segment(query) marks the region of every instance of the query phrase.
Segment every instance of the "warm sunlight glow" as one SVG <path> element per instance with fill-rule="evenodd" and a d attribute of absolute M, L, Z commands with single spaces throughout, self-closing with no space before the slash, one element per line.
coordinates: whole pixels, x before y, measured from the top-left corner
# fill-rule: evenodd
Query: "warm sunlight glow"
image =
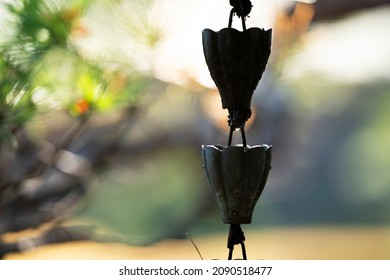
<path fill-rule="evenodd" d="M 381 8 L 369 13 L 360 14 L 340 22 L 320 24 L 314 27 L 306 41 L 302 51 L 294 57 L 290 59 L 285 68 L 285 74 L 289 77 L 294 79 L 306 76 L 310 74 L 318 74 L 336 81 L 347 82 L 364 82 L 379 78 L 389 78 L 390 68 L 390 50 L 388 46 L 390 41 L 390 34 L 387 29 L 390 24 L 390 9 L 385 9 Z"/>
<path fill-rule="evenodd" d="M 155 72 L 158 77 L 166 81 L 183 84 L 190 78 L 195 80 L 207 87 L 216 87 L 211 78 L 204 59 L 201 33 L 206 27 L 216 31 L 227 27 L 228 23 L 228 19 L 231 8 L 227 1 L 221 0 L 214 0 L 178 1 L 168 0 L 163 3 L 171 8 L 165 30 L 168 36 L 159 50 L 155 63 Z M 253 2 L 254 5 L 250 16 L 247 20 L 247 28 L 253 27 L 270 28 L 273 22 L 276 6 L 275 1 L 269 0 L 258 2 Z M 240 20 L 236 17 L 233 22 L 233 27 L 241 30 Z"/>

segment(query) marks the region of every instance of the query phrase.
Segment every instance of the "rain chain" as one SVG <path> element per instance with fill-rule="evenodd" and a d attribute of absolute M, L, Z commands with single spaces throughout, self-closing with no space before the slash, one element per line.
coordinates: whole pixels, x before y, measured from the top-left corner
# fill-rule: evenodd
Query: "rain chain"
<path fill-rule="evenodd" d="M 230 128 L 227 146 L 219 145 L 202 145 L 203 166 L 211 190 L 220 209 L 223 223 L 230 224 L 227 246 L 229 250 L 228 260 L 232 260 L 234 245 L 241 245 L 243 260 L 247 259 L 244 233 L 241 228 L 241 224 L 250 224 L 255 206 L 265 186 L 271 166 L 271 145 L 259 145 L 251 146 L 247 145 L 245 134 L 245 123 L 251 116 L 251 102 L 252 96 L 265 70 L 270 54 L 272 35 L 272 29 L 266 30 L 259 28 L 252 28 L 246 29 L 245 21 L 252 8 L 252 3 L 248 0 L 230 0 L 230 4 L 233 8 L 230 13 L 228 27 L 216 32 L 209 29 L 203 30 L 202 35 L 203 49 L 207 66 L 220 94 L 223 109 L 228 109 L 228 124 Z M 241 32 L 231 27 L 234 15 L 241 18 L 243 31 Z M 242 139 L 242 144 L 232 146 L 232 136 L 235 131 L 240 131 Z"/>

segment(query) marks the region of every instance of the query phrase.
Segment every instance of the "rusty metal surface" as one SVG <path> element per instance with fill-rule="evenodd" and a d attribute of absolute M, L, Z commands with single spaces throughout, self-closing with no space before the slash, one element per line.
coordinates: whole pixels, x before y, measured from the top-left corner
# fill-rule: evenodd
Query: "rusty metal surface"
<path fill-rule="evenodd" d="M 204 55 L 212 77 L 218 88 L 221 95 L 222 103 L 222 108 L 250 108 L 251 98 L 256 87 L 261 78 L 267 64 L 270 53 L 272 30 L 266 30 L 258 28 L 251 28 L 242 32 L 232 28 L 225 28 L 218 32 L 208 29 L 203 30 L 202 34 Z"/>
<path fill-rule="evenodd" d="M 247 147 L 237 146 L 205 145 L 202 148 L 202 152 L 204 168 L 211 190 L 218 204 L 221 211 L 222 219 L 225 224 L 251 224 L 253 211 L 258 200 L 265 186 L 270 168 L 271 162 L 271 147 L 266 145 Z"/>
<path fill-rule="evenodd" d="M 206 62 L 208 66 L 211 76 L 215 83 L 220 93 L 222 104 L 222 108 L 229 110 L 229 126 L 233 129 L 243 129 L 246 121 L 251 117 L 251 101 L 253 93 L 257 86 L 265 70 L 271 50 L 272 29 L 266 30 L 258 28 L 251 28 L 241 32 L 232 28 L 226 28 L 217 32 L 207 29 L 203 30 L 202 35 L 203 48 Z"/>

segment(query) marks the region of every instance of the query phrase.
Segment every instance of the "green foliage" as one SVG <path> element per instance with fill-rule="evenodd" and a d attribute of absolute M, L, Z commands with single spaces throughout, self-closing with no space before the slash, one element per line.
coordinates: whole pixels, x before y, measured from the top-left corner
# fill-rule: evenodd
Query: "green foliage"
<path fill-rule="evenodd" d="M 85 53 L 81 54 L 80 47 L 75 47 L 73 34 L 81 30 L 87 32 L 81 21 L 92 4 L 98 5 L 99 1 L 81 0 L 19 0 L 0 4 L 6 11 L 6 28 L 0 30 L 0 103 L 1 114 L 0 119 L 1 143 L 9 141 L 12 137 L 15 128 L 29 121 L 41 106 L 49 103 L 65 108 L 72 115 L 76 117 L 86 117 L 92 113 L 132 106 L 139 104 L 140 94 L 144 89 L 149 79 L 135 71 L 134 67 L 130 67 L 123 61 L 112 62 L 109 58 L 101 59 L 87 58 Z M 155 29 L 146 23 L 129 35 L 134 36 L 143 36 L 141 30 Z M 111 5 L 116 6 L 121 5 L 120 1 L 111 1 Z M 160 37 L 155 35 L 153 44 L 157 43 Z M 148 1 L 148 8 L 153 1 Z M 139 5 L 141 11 L 144 3 Z M 146 43 L 150 45 L 149 38 Z M 35 104 L 39 100 L 39 104 Z"/>
<path fill-rule="evenodd" d="M 14 91 L 10 91 L 12 92 L 6 95 L 2 94 L 0 97 L 0 147 L 6 145 L 12 141 L 12 134 L 17 131 L 18 128 L 31 118 L 35 110 L 35 106 L 31 99 L 31 95 L 27 92 L 22 91 L 18 92 Z"/>
<path fill-rule="evenodd" d="M 43 89 L 42 93 L 52 97 L 57 101 L 59 105 L 67 109 L 73 116 L 78 117 L 88 114 L 110 110 L 116 108 L 134 106 L 138 104 L 140 94 L 145 87 L 145 83 L 148 79 L 134 71 L 129 71 L 118 65 L 108 65 L 104 62 L 95 62 L 84 59 L 72 51 L 57 48 L 52 50 L 46 54 L 36 66 L 34 70 L 34 85 Z"/>
<path fill-rule="evenodd" d="M 388 120 L 390 119 L 390 112 L 388 109 L 390 105 L 390 84 L 381 89 L 381 86 L 370 86 L 370 97 L 365 100 L 361 97 L 361 104 L 365 104 L 360 110 L 361 119 L 358 129 L 346 137 L 346 142 L 337 158 L 337 164 L 335 170 L 336 174 L 345 174 L 348 176 L 342 177 L 341 192 L 350 200 L 354 202 L 386 201 L 390 194 L 389 184 L 390 180 L 389 165 L 390 167 L 390 149 L 388 144 L 390 140 L 390 133 Z"/>
<path fill-rule="evenodd" d="M 117 233 L 128 243 L 134 245 L 144 245 L 152 243 L 172 235 L 186 227 L 190 217 L 196 217 L 199 210 L 199 201 L 203 199 L 203 192 L 198 183 L 203 174 L 196 155 L 191 150 L 183 149 L 168 149 L 142 159 L 138 158 L 129 161 L 137 164 L 137 168 L 129 168 L 129 166 L 117 166 L 101 175 L 101 182 L 90 194 L 88 204 L 76 218 L 86 219 L 95 223 L 102 229 L 111 233 Z"/>
<path fill-rule="evenodd" d="M 24 68 L 29 67 L 29 64 L 34 62 L 49 49 L 58 46 L 67 46 L 72 29 L 77 23 L 87 5 L 88 1 L 67 1 L 51 0 L 47 1 L 37 0 L 25 0 L 4 4 L 12 17 L 10 24 L 13 34 L 8 40 L 8 44 L 10 57 L 14 63 Z"/>
<path fill-rule="evenodd" d="M 31 119 L 36 110 L 36 106 L 33 101 L 34 92 L 38 89 L 33 84 L 34 77 L 33 75 L 35 66 L 42 56 L 52 48 L 58 46 L 66 47 L 72 28 L 79 17 L 86 2 L 71 2 L 28 0 L 8 2 L 2 4 L 8 12 L 6 21 L 7 29 L 0 34 L 0 107 L 1 111 L 0 124 L 0 141 L 1 145 L 9 143 L 15 130 Z"/>
<path fill-rule="evenodd" d="M 134 43 L 150 49 L 156 48 L 160 42 L 164 39 L 165 35 L 157 17 L 161 15 L 161 10 L 159 10 L 159 5 L 155 3 L 157 1 L 151 0 L 145 0 L 143 1 L 123 1 L 113 9 L 114 17 L 110 21 L 114 22 L 125 35 L 132 39 Z"/>
<path fill-rule="evenodd" d="M 9 60 L 5 57 L 5 53 L 3 49 L 0 54 L 0 146 L 3 146 L 11 142 L 13 133 L 22 125 L 31 118 L 35 110 L 35 105 L 32 100 L 32 94 L 28 87 L 28 76 L 17 67 L 11 64 Z"/>

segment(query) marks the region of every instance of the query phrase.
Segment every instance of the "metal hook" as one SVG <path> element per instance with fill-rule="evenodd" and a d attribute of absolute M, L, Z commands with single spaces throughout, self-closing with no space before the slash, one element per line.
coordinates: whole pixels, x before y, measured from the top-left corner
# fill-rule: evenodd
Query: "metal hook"
<path fill-rule="evenodd" d="M 229 19 L 228 28 L 231 28 L 232 26 L 233 16 L 235 12 L 235 8 L 232 8 L 231 12 L 230 13 Z M 244 32 L 246 29 L 245 18 L 243 17 L 241 17 L 243 30 Z"/>
<path fill-rule="evenodd" d="M 228 25 L 228 28 L 231 28 L 232 26 L 233 17 L 234 13 L 234 9 L 233 7 L 230 13 Z"/>
<path fill-rule="evenodd" d="M 240 128 L 243 144 L 243 147 L 246 148 L 247 146 L 245 132 L 244 127 Z"/>
<path fill-rule="evenodd" d="M 245 240 L 244 232 L 242 230 L 240 225 L 238 224 L 231 224 L 230 226 L 227 246 L 229 250 L 228 260 L 232 260 L 233 254 L 234 246 L 239 244 L 241 245 L 243 260 L 247 260 L 246 250 L 244 242 Z"/>
<path fill-rule="evenodd" d="M 246 121 L 250 118 L 252 113 L 250 109 L 234 108 L 230 108 L 229 111 L 228 120 L 228 124 L 230 127 L 228 146 L 231 146 L 233 133 L 235 131 L 240 131 L 241 133 L 243 145 L 246 149 L 247 146 L 245 132 L 245 125 Z"/>
<path fill-rule="evenodd" d="M 243 30 L 244 32 L 246 29 L 245 18 L 248 16 L 251 10 L 252 6 L 252 4 L 250 0 L 230 0 L 230 5 L 233 6 L 233 7 L 230 13 L 228 27 L 231 28 L 233 19 L 233 15 L 235 14 L 240 18 L 241 18 Z"/>
<path fill-rule="evenodd" d="M 232 127 L 230 127 L 229 137 L 228 142 L 228 146 L 231 146 L 233 133 L 234 132 L 234 128 Z"/>
<path fill-rule="evenodd" d="M 244 127 L 241 127 L 239 130 L 241 133 L 243 145 L 246 149 L 247 145 L 245 133 L 245 131 Z M 229 137 L 228 142 L 228 146 L 231 146 L 232 142 L 232 140 L 233 132 L 235 131 L 234 127 L 230 127 Z"/>

